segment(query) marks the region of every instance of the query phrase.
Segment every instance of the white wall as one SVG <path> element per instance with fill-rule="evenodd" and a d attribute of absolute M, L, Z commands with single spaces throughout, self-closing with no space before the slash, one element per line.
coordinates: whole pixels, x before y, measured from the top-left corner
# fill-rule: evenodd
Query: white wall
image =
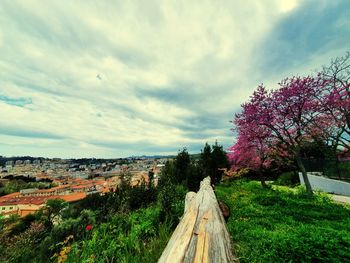
<path fill-rule="evenodd" d="M 342 195 L 346 195 L 350 196 L 350 183 L 345 182 L 331 179 L 323 177 L 319 175 L 314 175 L 320 173 L 307 173 L 311 185 L 314 190 L 321 190 L 325 192 L 337 194 Z M 302 185 L 304 185 L 304 181 L 301 173 L 299 171 L 299 178 Z"/>
<path fill-rule="evenodd" d="M 16 204 L 12 205 L 0 205 L 0 214 L 12 211 L 16 211 L 18 208 Z"/>

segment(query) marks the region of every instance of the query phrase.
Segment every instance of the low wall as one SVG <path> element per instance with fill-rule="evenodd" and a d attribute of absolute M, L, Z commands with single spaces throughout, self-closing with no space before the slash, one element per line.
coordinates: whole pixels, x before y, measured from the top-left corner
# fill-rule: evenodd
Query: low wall
<path fill-rule="evenodd" d="M 342 195 L 346 195 L 350 196 L 350 183 L 345 182 L 331 179 L 325 177 L 321 177 L 319 173 L 307 173 L 312 189 L 323 190 L 321 191 Z M 301 172 L 299 172 L 299 178 L 302 185 L 304 185 L 304 181 Z"/>

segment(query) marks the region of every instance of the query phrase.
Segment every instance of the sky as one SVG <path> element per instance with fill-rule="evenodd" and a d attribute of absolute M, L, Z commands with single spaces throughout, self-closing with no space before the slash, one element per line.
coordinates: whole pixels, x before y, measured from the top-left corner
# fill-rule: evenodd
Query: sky
<path fill-rule="evenodd" d="M 112 158 L 136 155 L 175 154 L 184 146 L 192 153 L 199 152 L 206 142 L 211 144 L 217 141 L 227 149 L 234 141 L 231 119 L 258 85 L 263 83 L 269 88 L 276 88 L 279 81 L 288 76 L 313 74 L 333 58 L 344 55 L 350 48 L 350 1 L 294 0 L 193 1 L 189 0 L 165 1 L 92 1 L 88 0 L 62 1 L 0 0 L 0 156 L 36 156 L 70 158 L 87 157 Z"/>

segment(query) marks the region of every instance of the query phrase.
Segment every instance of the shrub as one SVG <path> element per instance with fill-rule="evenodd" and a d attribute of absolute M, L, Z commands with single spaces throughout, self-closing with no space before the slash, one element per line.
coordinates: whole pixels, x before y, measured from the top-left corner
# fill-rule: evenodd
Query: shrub
<path fill-rule="evenodd" d="M 145 207 L 156 201 L 157 197 L 157 191 L 155 187 L 151 184 L 149 185 L 144 184 L 146 183 L 141 183 L 139 186 L 133 187 L 128 191 L 128 198 L 129 206 L 131 210 L 135 210 L 142 207 Z"/>
<path fill-rule="evenodd" d="M 5 225 L 5 219 L 1 214 L 0 217 L 0 231 L 3 230 L 3 229 Z"/>
<path fill-rule="evenodd" d="M 299 184 L 300 184 L 299 177 L 296 171 L 292 171 L 290 172 L 286 172 L 281 174 L 275 182 L 275 184 L 279 185 L 288 186 L 294 187 L 295 186 Z"/>
<path fill-rule="evenodd" d="M 46 230 L 44 224 L 35 222 L 30 225 L 28 229 L 18 235 L 15 236 L 8 240 L 9 242 L 3 251 L 2 249 L 1 257 L 5 255 L 5 262 L 32 262 L 36 256 L 36 250 Z"/>
<path fill-rule="evenodd" d="M 73 243 L 71 246 L 71 251 L 68 255 L 67 262 L 156 262 L 164 248 L 170 235 L 170 228 L 168 223 L 163 224 L 159 223 L 160 208 L 155 207 L 151 207 L 138 210 L 128 215 L 117 215 L 112 217 L 109 223 L 105 223 L 98 225 L 92 229 L 91 235 L 86 237 L 83 241 Z"/>
<path fill-rule="evenodd" d="M 158 196 L 158 201 L 160 208 L 160 218 L 163 223 L 167 218 L 173 222 L 176 225 L 183 213 L 185 196 L 186 194 L 186 188 L 181 185 L 176 185 L 169 183 L 163 186 L 159 191 Z"/>
<path fill-rule="evenodd" d="M 11 235 L 16 235 L 22 232 L 23 232 L 30 227 L 31 223 L 35 221 L 35 216 L 32 214 L 28 214 L 28 215 L 22 218 L 19 218 L 15 224 L 14 223 L 11 229 Z"/>

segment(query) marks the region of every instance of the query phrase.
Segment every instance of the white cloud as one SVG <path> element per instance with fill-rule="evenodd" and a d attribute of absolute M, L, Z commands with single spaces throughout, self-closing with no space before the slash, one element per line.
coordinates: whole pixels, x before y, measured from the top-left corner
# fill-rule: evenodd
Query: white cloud
<path fill-rule="evenodd" d="M 279 2 L 280 7 L 282 12 L 289 12 L 296 8 L 298 4 L 298 2 L 300 2 L 300 0 L 298 1 L 299 0 L 283 0 Z"/>

